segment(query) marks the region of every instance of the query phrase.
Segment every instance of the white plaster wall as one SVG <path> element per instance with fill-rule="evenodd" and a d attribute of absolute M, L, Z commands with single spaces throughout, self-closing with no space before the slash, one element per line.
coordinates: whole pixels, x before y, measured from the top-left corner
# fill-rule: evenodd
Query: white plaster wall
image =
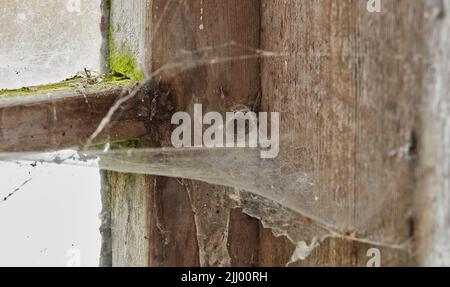
<path fill-rule="evenodd" d="M 85 68 L 95 71 L 99 71 L 101 66 L 101 53 L 102 37 L 100 29 L 101 11 L 100 0 L 0 0 L 0 89 L 10 89 L 61 81 L 74 75 Z"/>

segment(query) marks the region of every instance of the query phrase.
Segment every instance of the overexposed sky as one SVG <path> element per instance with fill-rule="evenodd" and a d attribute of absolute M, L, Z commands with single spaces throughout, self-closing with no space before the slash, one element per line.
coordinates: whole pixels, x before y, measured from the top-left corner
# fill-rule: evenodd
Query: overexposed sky
<path fill-rule="evenodd" d="M 65 266 L 79 262 L 81 266 L 98 266 L 101 240 L 99 229 L 100 225 L 99 214 L 101 210 L 100 185 L 99 169 L 66 165 L 44 164 L 23 163 L 0 162 L 0 196 L 1 200 L 25 182 L 28 182 L 5 202 L 0 202 L 0 266 Z"/>
<path fill-rule="evenodd" d="M 100 249 L 100 221 L 98 217 L 101 209 L 99 169 L 51 164 L 39 164 L 35 167 L 26 162 L 21 164 L 0 162 L 0 262 L 0 266 L 64 266 L 68 265 L 98 266 Z M 0 29 L 2 37 L 0 44 L 0 89 L 10 89 L 62 81 L 73 76 L 85 68 L 95 71 L 100 70 L 102 38 L 100 28 L 101 15 L 100 0 L 0 0 Z M 27 182 L 5 202 L 1 201 L 25 182 Z"/>

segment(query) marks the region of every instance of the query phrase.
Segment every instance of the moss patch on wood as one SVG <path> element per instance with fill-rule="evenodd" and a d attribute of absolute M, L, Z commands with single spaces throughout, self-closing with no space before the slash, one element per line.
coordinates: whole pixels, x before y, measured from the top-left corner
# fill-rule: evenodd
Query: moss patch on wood
<path fill-rule="evenodd" d="M 129 85 L 133 83 L 133 81 L 126 77 L 119 75 L 112 74 L 98 76 L 104 79 L 100 82 L 89 84 L 85 78 L 77 76 L 57 83 L 53 83 L 44 85 L 25 87 L 18 89 L 12 89 L 10 90 L 6 89 L 0 90 L 0 98 L 12 97 L 17 96 L 23 96 L 43 94 L 56 92 L 61 91 L 70 91 L 79 89 L 80 87 L 87 88 L 97 89 L 108 88 L 116 86 L 124 86 Z"/>
<path fill-rule="evenodd" d="M 111 9 L 111 3 L 107 3 L 109 4 L 110 15 L 109 19 L 108 40 L 109 54 L 108 56 L 109 68 L 113 74 L 122 75 L 130 79 L 135 81 L 139 81 L 144 79 L 144 74 L 136 58 L 136 55 L 128 44 L 117 38 L 119 33 L 123 28 L 123 23 L 119 23 L 117 24 L 113 22 L 114 17 L 111 16 L 113 12 Z"/>
<path fill-rule="evenodd" d="M 133 81 L 138 81 L 144 79 L 144 74 L 138 65 L 136 61 L 131 52 L 127 51 L 127 48 L 119 49 L 114 47 L 110 41 L 109 65 L 111 70 L 114 74 L 122 75 Z"/>
<path fill-rule="evenodd" d="M 142 138 L 136 138 L 125 140 L 126 141 L 115 142 L 111 144 L 111 149 L 117 150 L 118 149 L 128 149 L 139 148 L 143 148 L 147 147 L 148 143 L 148 140 L 144 137 Z"/>

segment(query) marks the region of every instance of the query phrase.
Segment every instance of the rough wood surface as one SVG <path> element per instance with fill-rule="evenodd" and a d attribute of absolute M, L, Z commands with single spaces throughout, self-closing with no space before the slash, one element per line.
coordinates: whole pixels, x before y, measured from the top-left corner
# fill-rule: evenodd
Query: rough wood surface
<path fill-rule="evenodd" d="M 110 173 L 109 183 L 114 187 L 111 192 L 111 231 L 112 261 L 116 267 L 124 267 L 131 266 L 144 267 L 148 266 L 148 252 L 149 248 L 148 225 L 148 213 L 149 207 L 148 188 L 149 182 L 147 181 L 148 177 L 131 174 L 114 173 Z"/>
<path fill-rule="evenodd" d="M 450 187 L 450 104 L 449 84 L 450 74 L 450 3 L 446 1 L 426 1 L 426 36 L 425 40 L 427 52 L 425 57 L 426 63 L 426 79 L 424 87 L 424 96 L 421 112 L 422 116 L 421 142 L 420 154 L 419 187 L 416 205 L 418 218 L 417 223 L 417 246 L 416 251 L 420 265 L 429 266 L 450 266 L 450 249 L 449 245 L 450 235 L 450 211 L 449 207 L 450 201 L 449 193 Z"/>
<path fill-rule="evenodd" d="M 357 224 L 348 237 L 370 234 L 379 239 L 369 244 L 341 239 L 326 239 L 307 259 L 288 265 L 301 266 L 365 266 L 368 261 L 367 252 L 371 247 L 380 249 L 382 266 L 416 265 L 448 265 L 448 242 L 449 138 L 448 83 L 449 69 L 448 40 L 450 4 L 440 0 L 427 4 L 419 0 L 383 0 L 381 13 L 369 13 L 366 0 L 281 1 L 261 0 L 208 0 L 182 1 L 156 0 L 113 0 L 111 7 L 111 43 L 136 61 L 137 66 L 147 77 L 160 70 L 156 77 L 174 98 L 177 109 L 192 113 L 194 103 L 202 103 L 204 111 L 230 112 L 237 106 L 255 107 L 261 94 L 260 111 L 281 112 L 281 157 L 296 162 L 296 166 L 318 177 L 316 206 L 353 206 L 323 216 Z M 102 265 L 125 266 L 286 266 L 296 247 L 285 237 L 275 237 L 270 228 L 244 214 L 246 202 L 239 206 L 228 197 L 235 190 L 188 180 L 140 175 L 103 172 L 104 232 L 110 241 L 104 245 Z M 121 88 L 107 91 L 69 92 L 16 99 L 0 99 L 0 151 L 52 150 L 83 145 L 120 94 Z M 149 129 L 146 98 L 137 97 L 128 103 L 127 107 L 98 138 L 97 143 L 146 136 L 149 140 L 144 146 L 157 147 L 170 146 L 171 124 L 165 119 L 156 119 Z M 217 64 L 215 60 L 255 53 L 254 47 L 276 52 L 280 57 L 232 60 Z M 403 251 L 379 245 L 389 241 L 407 243 Z M 362 204 L 379 211 L 376 218 L 366 218 Z"/>
<path fill-rule="evenodd" d="M 112 105 L 124 90 L 120 87 L 115 88 L 98 90 L 55 92 L 41 95 L 21 96 L 0 99 L 0 150 L 5 152 L 28 151 L 44 151 L 83 146 L 95 130 Z M 147 133 L 144 122 L 148 113 L 142 104 L 142 98 L 135 98 L 119 117 L 114 118 L 110 125 L 92 143 L 99 143 L 120 140 L 143 136 Z"/>
<path fill-rule="evenodd" d="M 320 180 L 318 191 L 335 191 L 319 193 L 318 205 L 326 206 L 339 204 L 356 207 L 361 201 L 374 202 L 373 208 L 383 207 L 377 217 L 365 222 L 364 209 L 342 210 L 334 215 L 346 222 L 360 223 L 355 233 L 376 235 L 388 242 L 405 242 L 410 251 L 339 239 L 326 239 L 306 260 L 290 265 L 305 266 L 367 266 L 367 251 L 374 247 L 381 251 L 381 265 L 386 266 L 413 265 L 417 263 L 434 262 L 439 252 L 424 258 L 420 256 L 434 239 L 447 237 L 436 232 L 430 237 L 429 222 L 437 221 L 433 215 L 422 217 L 422 209 L 414 209 L 415 192 L 422 183 L 425 197 L 434 202 L 426 192 L 430 184 L 436 187 L 435 192 L 445 200 L 446 181 L 445 176 L 448 166 L 441 156 L 446 148 L 435 154 L 434 161 L 424 162 L 418 152 L 426 142 L 420 115 L 420 107 L 424 89 L 424 59 L 427 34 L 424 28 L 425 3 L 418 0 L 382 0 L 382 13 L 368 13 L 365 0 L 283 1 L 256 0 L 246 1 L 212 1 L 200 0 L 185 2 L 161 0 L 141 0 L 138 19 L 146 18 L 146 55 L 139 57 L 148 76 L 164 67 L 160 80 L 170 88 L 179 109 L 192 112 L 193 103 L 202 103 L 205 111 L 230 111 L 236 104 L 251 105 L 261 90 L 262 96 L 261 111 L 281 111 L 282 157 L 297 161 L 301 169 L 317 175 Z M 191 181 L 147 176 L 140 189 L 149 198 L 147 219 L 149 266 L 286 266 L 295 248 L 285 237 L 276 238 L 270 230 L 235 207 L 224 194 L 232 190 Z M 217 65 L 196 66 L 210 49 L 196 51 L 203 47 L 216 47 L 232 41 L 251 47 L 277 52 L 285 56 L 274 59 L 236 61 Z M 169 145 L 170 125 L 163 124 L 152 132 L 157 137 L 148 144 L 155 147 Z M 446 118 L 430 111 L 435 120 L 428 123 L 440 132 L 447 126 Z M 419 160 L 422 173 L 427 173 L 432 165 L 439 164 L 429 182 L 417 178 Z M 191 58 L 184 65 L 165 70 L 166 64 L 182 62 L 188 54 Z M 223 57 L 237 52 L 229 47 L 215 55 Z M 442 35 L 446 30 L 442 13 L 437 12 Z M 433 92 L 442 96 L 438 76 Z M 124 222 L 115 228 L 124 228 L 133 222 Z M 382 199 L 384 192 L 390 193 L 389 200 Z M 436 39 L 438 45 L 444 50 L 445 44 Z M 418 222 L 425 222 L 423 229 L 417 227 Z M 439 179 L 440 184 L 434 185 L 433 177 Z M 434 149 L 430 146 L 424 150 L 433 153 Z M 439 71 L 444 72 L 446 65 L 442 64 Z"/>
<path fill-rule="evenodd" d="M 153 211 L 149 204 L 151 187 L 154 183 L 151 176 L 132 174 L 125 174 L 106 171 L 101 171 L 104 180 L 103 197 L 110 198 L 111 204 L 107 205 L 103 202 L 103 217 L 107 219 L 103 228 L 110 231 L 110 242 L 103 241 L 104 252 L 102 258 L 110 266 L 148 266 L 149 242 L 149 216 Z M 147 48 L 145 41 L 146 22 L 148 10 L 146 0 L 112 0 L 110 8 L 109 39 L 110 57 L 126 57 L 136 65 L 135 69 L 144 72 L 145 52 Z M 143 135 L 149 135 L 147 128 Z M 136 71 L 129 71 L 135 74 Z"/>
<path fill-rule="evenodd" d="M 155 230 L 156 220 L 161 228 L 153 232 L 151 238 L 152 248 L 150 259 L 150 266 L 199 265 L 204 266 L 257 265 L 258 222 L 241 213 L 230 210 L 231 206 L 223 188 L 196 182 L 157 178 L 155 182 L 164 184 L 156 184 L 151 204 L 156 206 L 164 217 L 159 216 L 151 218 L 151 229 Z M 183 51 L 198 51 L 185 63 L 200 62 L 211 55 L 199 50 L 208 47 L 222 47 L 234 41 L 248 47 L 259 48 L 260 25 L 260 0 L 242 1 L 238 0 L 190 1 L 183 2 L 177 1 L 156 0 L 151 2 L 151 19 L 148 39 L 151 46 L 147 67 L 154 72 L 177 59 L 183 60 Z M 225 112 L 238 104 L 250 105 L 254 101 L 260 89 L 258 60 L 233 61 L 217 65 L 203 65 L 176 75 L 186 67 L 163 72 L 161 80 L 172 88 L 172 93 L 176 98 L 178 110 L 193 113 L 193 103 L 202 103 L 204 112 L 211 111 Z M 224 49 L 213 49 L 211 54 L 218 57 L 235 56 L 243 54 L 244 50 L 229 46 Z M 166 141 L 159 144 L 169 145 L 170 134 L 165 134 Z M 245 238 L 246 244 L 241 244 Z M 245 246 L 252 247 L 244 250 Z"/>
<path fill-rule="evenodd" d="M 394 194 L 394 200 L 385 203 L 380 215 L 383 226 L 375 226 L 369 222 L 364 223 L 370 229 L 361 231 L 375 235 L 379 227 L 398 240 L 407 241 L 412 235 L 410 219 L 415 181 L 415 137 L 417 126 L 417 110 L 421 89 L 421 62 L 423 1 L 383 1 L 383 13 L 369 13 L 366 9 L 367 1 L 268 1 L 263 1 L 262 32 L 262 49 L 287 52 L 289 56 L 285 59 L 265 59 L 262 66 L 262 109 L 282 112 L 281 134 L 288 135 L 282 144 L 282 156 L 296 159 L 308 171 L 320 175 L 320 205 L 338 204 L 340 200 L 346 200 L 343 205 L 356 207 L 360 200 L 372 199 L 375 206 L 385 190 Z M 327 240 L 307 260 L 298 264 L 317 266 L 329 265 L 344 266 L 350 265 L 365 266 L 368 259 L 365 252 L 374 246 L 338 240 Z M 413 264 L 407 252 L 387 249 L 381 249 L 382 265 L 398 265 Z M 267 265 L 281 265 L 292 251 L 286 248 L 274 253 L 265 253 L 260 259 Z M 352 213 L 342 209 L 342 214 L 335 214 L 337 218 L 353 217 L 355 222 L 364 217 L 363 210 L 355 208 Z M 271 240 L 263 239 L 261 244 L 272 245 Z M 402 146 L 408 148 L 404 154 L 400 153 Z"/>

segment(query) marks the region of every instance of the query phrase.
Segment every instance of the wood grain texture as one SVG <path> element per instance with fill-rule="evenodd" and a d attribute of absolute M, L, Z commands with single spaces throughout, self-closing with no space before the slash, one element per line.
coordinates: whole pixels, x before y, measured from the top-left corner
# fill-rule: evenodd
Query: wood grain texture
<path fill-rule="evenodd" d="M 149 217 L 153 211 L 153 206 L 150 205 L 151 189 L 154 184 L 152 176 L 133 174 L 126 174 L 107 171 L 100 172 L 104 180 L 102 194 L 104 198 L 109 198 L 110 204 L 103 202 L 103 218 L 107 219 L 102 228 L 111 234 L 108 242 L 104 240 L 103 245 L 104 251 L 101 260 L 112 266 L 125 266 L 129 267 L 148 266 L 148 255 L 150 251 L 150 228 Z M 146 45 L 145 38 L 147 23 L 147 15 L 149 11 L 146 0 L 112 0 L 109 13 L 109 57 L 115 57 L 119 58 L 125 56 L 135 63 L 135 70 L 130 73 L 145 72 Z M 144 136 L 148 136 L 149 132 L 146 126 Z M 139 142 L 142 147 L 147 145 Z M 148 113 L 145 121 L 148 121 Z"/>
<path fill-rule="evenodd" d="M 232 0 L 225 1 L 215 0 L 176 1 L 154 0 L 151 4 L 151 21 L 148 38 L 151 46 L 147 66 L 152 72 L 163 69 L 161 81 L 169 85 L 176 100 L 178 110 L 192 113 L 194 103 L 202 103 L 204 112 L 211 111 L 223 112 L 238 104 L 250 105 L 256 98 L 260 88 L 258 60 L 232 61 L 217 65 L 196 65 L 211 56 L 217 57 L 238 56 L 247 51 L 228 45 L 234 41 L 247 47 L 258 48 L 260 32 L 260 0 L 250 0 L 246 1 Z M 258 247 L 258 223 L 241 213 L 230 211 L 231 205 L 225 193 L 225 189 L 202 183 L 187 181 L 180 182 L 176 179 L 162 179 L 165 183 L 164 187 L 156 185 L 154 203 L 168 216 L 159 220 L 165 235 L 165 240 L 171 244 L 164 244 L 161 237 L 152 237 L 152 251 L 150 255 L 151 266 L 196 265 L 206 266 L 255 265 L 257 260 L 250 252 Z M 167 64 L 184 62 L 188 66 L 179 66 L 175 69 L 165 69 Z M 254 248 L 241 253 L 243 238 L 247 239 L 246 245 Z M 187 248 L 181 249 L 174 246 L 182 246 Z M 156 252 L 165 256 L 155 256 Z M 213 49 L 216 47 L 226 47 L 221 49 Z M 165 138 L 170 138 L 170 134 L 166 134 Z M 243 236 L 247 231 L 249 236 Z M 230 230 L 229 225 L 235 226 Z"/>
<path fill-rule="evenodd" d="M 261 94 L 261 111 L 281 112 L 281 158 L 295 163 L 295 167 L 316 175 L 317 214 L 327 219 L 337 219 L 342 226 L 352 228 L 350 236 L 375 238 L 371 244 L 337 238 L 324 240 L 309 257 L 289 266 L 366 266 L 368 248 L 380 248 L 382 266 L 425 265 L 449 265 L 448 224 L 449 155 L 449 112 L 448 81 L 449 69 L 448 38 L 450 5 L 442 0 L 427 4 L 419 0 L 382 0 L 382 13 L 368 13 L 365 0 L 279 0 L 203 0 L 181 1 L 157 0 L 113 0 L 111 19 L 112 44 L 132 55 L 146 76 L 155 76 L 170 93 L 177 109 L 192 114 L 194 104 L 203 103 L 203 112 L 213 111 L 224 112 L 233 110 L 237 105 L 253 107 Z M 286 266 L 296 248 L 287 238 L 274 236 L 271 230 L 243 213 L 243 206 L 238 206 L 227 196 L 235 190 L 190 180 L 108 172 L 103 172 L 104 233 L 111 241 L 104 244 L 102 265 L 125 266 Z M 81 94 L 75 91 L 17 99 L 0 99 L 0 151 L 23 151 L 52 150 L 83 145 L 122 92 L 121 87 L 110 90 L 92 90 Z M 148 126 L 149 99 L 140 95 L 129 102 L 95 142 L 103 142 L 146 136 L 145 147 L 170 147 L 171 125 L 167 118 L 157 118 Z M 258 48 L 279 54 L 276 58 L 236 58 L 253 53 Z M 390 242 L 406 243 L 404 251 L 384 246 Z M 220 64 L 215 60 L 229 58 Z"/>
<path fill-rule="evenodd" d="M 95 130 L 112 105 L 123 92 L 123 88 L 118 87 L 113 89 L 91 90 L 83 92 L 74 91 L 58 92 L 24 97 L 20 96 L 9 98 L 0 99 L 0 150 L 9 152 L 26 151 L 40 151 L 53 150 L 73 147 L 77 148 L 84 145 Z M 99 143 L 126 139 L 143 136 L 147 133 L 144 122 L 148 112 L 142 102 L 146 100 L 141 97 L 137 97 L 125 107 L 121 115 L 115 118 L 93 143 Z"/>
<path fill-rule="evenodd" d="M 383 1 L 383 13 L 369 13 L 366 9 L 366 1 L 263 1 L 261 46 L 265 50 L 288 52 L 287 59 L 265 59 L 262 66 L 262 109 L 269 111 L 278 111 L 282 113 L 281 133 L 287 136 L 282 141 L 281 156 L 293 159 L 301 164 L 305 170 L 319 175 L 320 206 L 341 204 L 355 207 L 353 213 L 346 209 L 332 215 L 349 222 L 359 222 L 367 211 L 356 207 L 363 200 L 373 200 L 374 205 L 381 201 L 384 191 L 388 191 L 393 199 L 385 203 L 375 222 L 363 222 L 367 229 L 360 232 L 376 234 L 379 228 L 398 241 L 407 241 L 412 236 L 409 225 L 415 181 L 414 139 L 417 126 L 417 110 L 421 89 L 421 62 L 417 60 L 422 54 L 422 25 L 423 1 Z M 305 261 L 297 264 L 312 266 L 366 266 L 366 251 L 373 246 L 338 240 L 327 240 Z M 407 252 L 382 249 L 382 265 L 395 265 L 412 264 Z M 281 265 L 291 252 L 290 248 L 281 248 L 274 254 L 267 252 L 260 255 L 260 260 L 266 265 Z M 411 147 L 404 155 L 391 152 L 405 146 Z M 266 246 L 278 244 L 262 236 L 261 243 Z"/>
<path fill-rule="evenodd" d="M 449 50 L 450 40 L 450 3 L 446 1 L 427 1 L 425 14 L 426 28 L 426 35 L 425 40 L 427 52 L 425 58 L 426 67 L 425 71 L 426 77 L 424 88 L 424 97 L 422 102 L 421 117 L 422 126 L 420 136 L 421 145 L 420 150 L 419 188 L 416 202 L 417 224 L 417 243 L 415 252 L 418 256 L 419 264 L 426 266 L 450 266 L 450 249 L 448 243 L 450 239 L 450 215 L 449 211 L 450 199 L 449 195 L 450 185 L 450 102 L 449 86 L 450 70 L 450 55 Z"/>
<path fill-rule="evenodd" d="M 251 106 L 261 89 L 262 95 L 261 111 L 281 111 L 282 157 L 297 162 L 298 167 L 318 176 L 319 206 L 355 206 L 322 216 L 342 219 L 343 225 L 356 222 L 355 233 L 359 236 L 372 235 L 384 242 L 409 243 L 410 251 L 339 239 L 326 239 L 306 260 L 290 265 L 301 266 L 365 266 L 368 260 L 367 251 L 373 247 L 380 248 L 382 266 L 416 265 L 415 252 L 428 244 L 429 237 L 420 238 L 422 245 L 415 245 L 418 219 L 427 223 L 431 217 L 422 217 L 421 208 L 414 210 L 415 193 L 421 181 L 417 181 L 418 166 L 422 156 L 416 153 L 425 142 L 419 134 L 424 127 L 419 112 L 424 89 L 424 60 L 426 33 L 424 26 L 424 2 L 417 0 L 384 0 L 382 13 L 368 13 L 365 0 L 281 1 L 260 0 L 236 1 L 197 0 L 193 1 L 141 0 L 138 19 L 145 19 L 145 56 L 140 53 L 146 75 L 162 70 L 158 77 L 171 91 L 178 109 L 192 113 L 193 103 L 202 103 L 205 111 L 228 111 L 238 104 Z M 286 238 L 273 236 L 272 232 L 234 207 L 225 194 L 229 189 L 192 181 L 147 176 L 141 183 L 149 199 L 147 220 L 149 266 L 286 266 L 295 248 Z M 217 65 L 199 65 L 212 49 L 203 49 L 233 42 L 285 55 L 274 59 L 234 61 Z M 170 145 L 170 125 L 161 122 L 159 127 L 151 131 L 154 136 L 148 145 L 155 147 Z M 225 49 L 212 50 L 218 58 L 240 53 L 228 44 Z M 375 217 L 366 218 L 365 212 L 378 211 Z M 444 129 L 446 121 L 441 118 L 438 129 Z M 116 228 L 122 228 L 133 223 L 127 222 Z M 441 172 L 442 186 L 446 182 Z M 442 171 L 446 170 L 442 161 Z"/>
<path fill-rule="evenodd" d="M 146 0 L 107 0 L 110 1 L 109 22 L 109 33 L 108 37 L 109 41 L 109 48 L 110 58 L 109 63 L 114 65 L 114 60 L 111 62 L 111 57 L 121 58 L 125 56 L 130 58 L 135 66 L 135 71 L 130 71 L 132 74 L 138 72 L 136 71 L 144 72 L 145 68 L 146 55 L 147 51 L 146 34 L 146 30 L 148 29 L 147 20 L 149 10 L 147 5 L 150 2 Z M 113 69 L 118 67 L 108 67 Z"/>
<path fill-rule="evenodd" d="M 149 248 L 148 225 L 149 196 L 148 189 L 149 184 L 147 176 L 140 175 L 117 173 L 109 173 L 109 177 L 108 181 L 114 188 L 110 190 L 111 230 L 112 265 L 116 267 L 126 267 L 130 266 L 139 267 L 144 267 L 148 266 L 148 252 Z"/>

